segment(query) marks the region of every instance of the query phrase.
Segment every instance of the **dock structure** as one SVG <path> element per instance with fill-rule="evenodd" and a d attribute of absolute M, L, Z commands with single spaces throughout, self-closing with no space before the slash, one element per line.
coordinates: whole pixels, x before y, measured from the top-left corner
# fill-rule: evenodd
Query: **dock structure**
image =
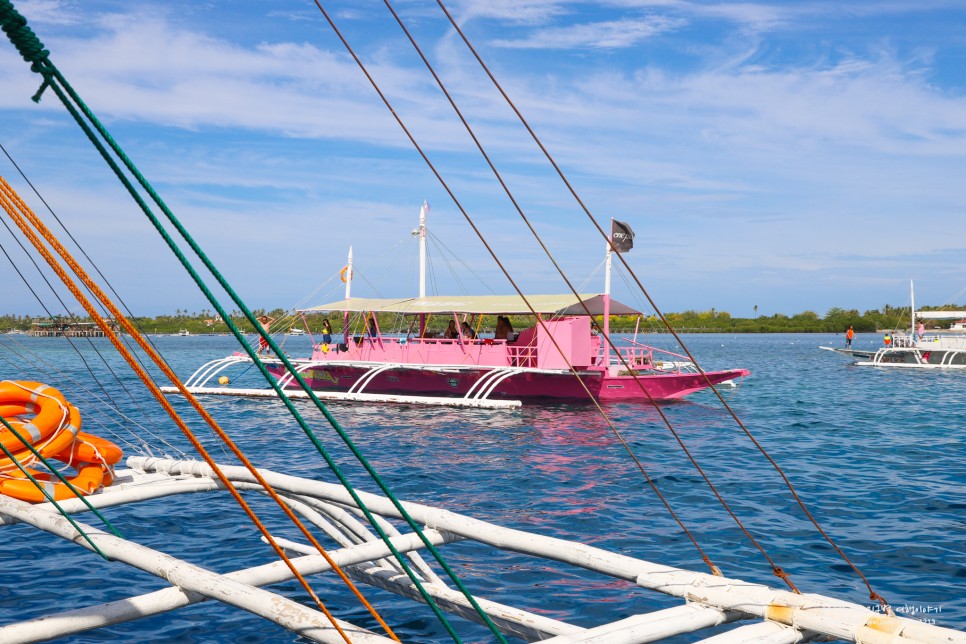
<path fill-rule="evenodd" d="M 37 318 L 32 320 L 28 335 L 36 337 L 105 337 L 104 333 L 95 322 L 82 322 L 56 317 L 51 318 Z M 117 323 L 113 320 L 107 320 L 114 332 L 118 331 Z"/>

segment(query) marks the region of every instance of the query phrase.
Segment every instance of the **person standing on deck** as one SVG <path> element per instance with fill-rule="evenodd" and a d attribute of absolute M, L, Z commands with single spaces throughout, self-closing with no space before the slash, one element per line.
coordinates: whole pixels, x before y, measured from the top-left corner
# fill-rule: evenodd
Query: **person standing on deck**
<path fill-rule="evenodd" d="M 890 334 L 886 333 L 884 337 L 884 343 L 886 348 L 890 348 L 892 344 L 892 338 Z"/>
<path fill-rule="evenodd" d="M 259 325 L 267 336 L 268 335 L 271 324 L 275 319 L 263 314 L 257 318 Z M 259 347 L 258 354 L 260 355 L 269 351 L 269 345 L 267 339 L 259 335 Z"/>
<path fill-rule="evenodd" d="M 851 348 L 852 341 L 854 337 L 854 328 L 850 325 L 846 333 L 846 348 Z"/>

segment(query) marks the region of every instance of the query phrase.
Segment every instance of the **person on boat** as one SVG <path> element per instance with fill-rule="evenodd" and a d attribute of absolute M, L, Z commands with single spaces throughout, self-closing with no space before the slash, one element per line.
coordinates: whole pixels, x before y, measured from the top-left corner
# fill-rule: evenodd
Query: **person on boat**
<path fill-rule="evenodd" d="M 925 330 L 924 323 L 920 320 L 919 320 L 917 328 L 917 341 L 922 339 L 924 335 Z"/>
<path fill-rule="evenodd" d="M 854 331 L 853 326 L 850 325 L 846 333 L 846 348 L 851 348 L 852 341 L 854 337 Z"/>
<path fill-rule="evenodd" d="M 496 339 L 500 339 L 507 340 L 509 343 L 513 338 L 513 330 L 511 322 L 507 316 L 498 316 L 497 319 L 494 337 Z"/>
<path fill-rule="evenodd" d="M 327 345 L 331 344 L 332 340 L 331 335 L 332 331 L 330 322 L 328 318 L 324 318 L 322 322 L 322 342 Z"/>
<path fill-rule="evenodd" d="M 267 336 L 270 331 L 270 327 L 274 319 L 266 315 L 262 315 L 257 318 L 259 325 Z M 259 338 L 259 347 L 258 354 L 268 353 L 269 349 L 269 345 L 267 339 L 260 335 Z"/>
<path fill-rule="evenodd" d="M 444 339 L 455 339 L 459 337 L 459 332 L 455 320 L 450 320 L 447 328 L 443 335 Z"/>
<path fill-rule="evenodd" d="M 463 321 L 460 328 L 462 334 L 465 339 L 476 339 L 476 334 L 467 322 Z"/>
<path fill-rule="evenodd" d="M 890 348 L 892 344 L 892 336 L 888 333 L 886 333 L 884 337 L 884 343 L 886 348 Z"/>

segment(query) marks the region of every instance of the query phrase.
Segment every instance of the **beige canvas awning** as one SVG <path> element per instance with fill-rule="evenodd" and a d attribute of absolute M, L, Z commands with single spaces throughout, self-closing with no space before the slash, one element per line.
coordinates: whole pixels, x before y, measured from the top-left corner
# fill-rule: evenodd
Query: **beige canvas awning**
<path fill-rule="evenodd" d="M 524 299 L 517 295 L 489 296 L 435 296 L 405 299 L 353 298 L 325 304 L 303 310 L 303 312 L 356 312 L 397 313 L 406 315 L 452 313 L 503 315 L 522 315 L 531 314 L 531 307 L 536 313 L 556 315 L 586 315 L 585 304 L 591 315 L 602 315 L 604 311 L 604 296 L 596 294 L 562 294 L 558 295 L 530 295 Z M 611 315 L 636 315 L 640 312 L 611 298 L 610 311 Z"/>
<path fill-rule="evenodd" d="M 962 310 L 957 310 L 955 311 L 918 311 L 915 313 L 915 317 L 921 319 L 937 320 L 952 319 L 962 319 L 966 318 L 966 311 Z"/>

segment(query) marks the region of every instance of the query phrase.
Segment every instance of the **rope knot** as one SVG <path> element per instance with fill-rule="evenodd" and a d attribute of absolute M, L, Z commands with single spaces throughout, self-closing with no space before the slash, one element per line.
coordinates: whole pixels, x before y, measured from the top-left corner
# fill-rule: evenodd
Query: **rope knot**
<path fill-rule="evenodd" d="M 17 11 L 10 0 L 0 0 L 0 26 L 26 62 L 34 63 L 32 70 L 39 73 L 39 69 L 34 68 L 39 63 L 46 60 L 50 52 L 46 50 L 36 35 L 27 24 L 27 20 Z"/>

